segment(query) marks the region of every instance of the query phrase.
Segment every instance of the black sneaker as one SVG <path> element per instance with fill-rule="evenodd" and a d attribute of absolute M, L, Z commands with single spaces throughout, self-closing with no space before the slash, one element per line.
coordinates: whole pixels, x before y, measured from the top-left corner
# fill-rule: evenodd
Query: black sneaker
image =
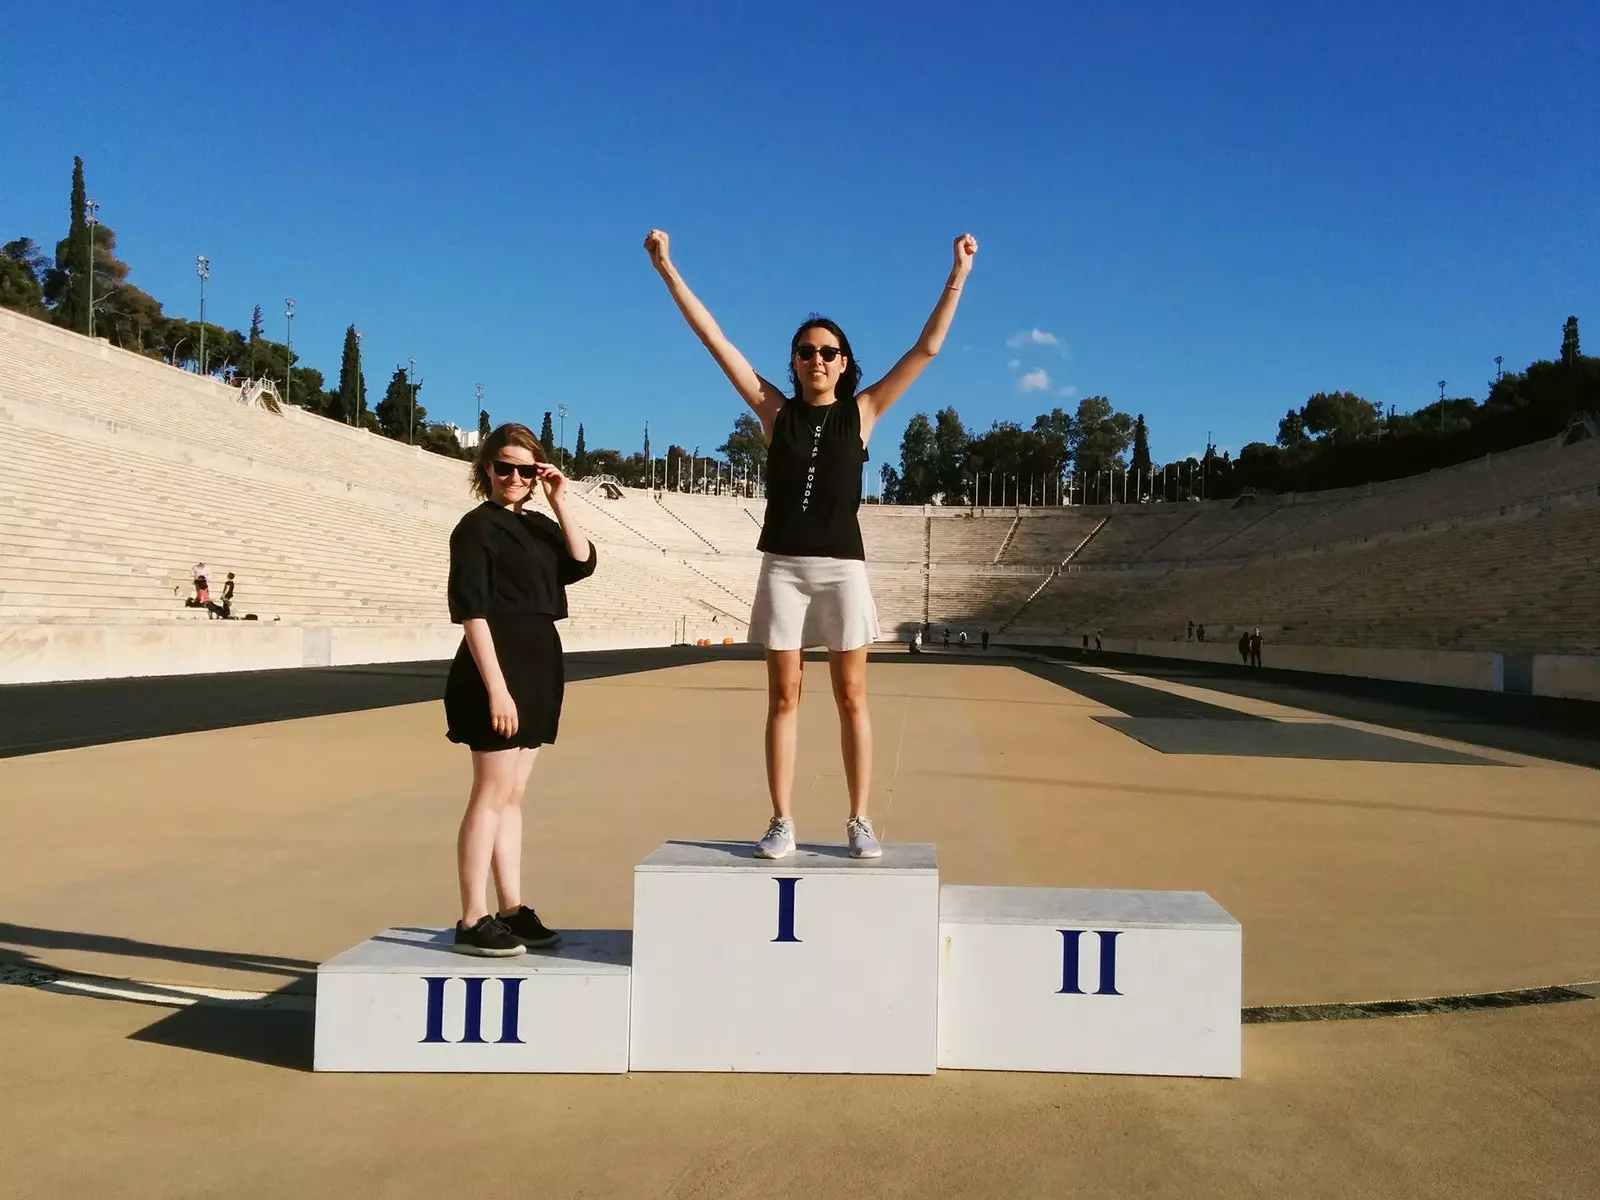
<path fill-rule="evenodd" d="M 542 923 L 533 909 L 523 904 L 514 913 L 500 915 L 497 919 L 513 938 L 529 949 L 546 949 L 559 945 L 561 939 L 560 934 L 549 929 Z"/>
<path fill-rule="evenodd" d="M 460 922 L 456 924 L 452 948 L 455 953 L 488 957 L 511 957 L 525 953 L 525 945 L 514 936 L 498 918 L 490 913 L 469 927 Z"/>

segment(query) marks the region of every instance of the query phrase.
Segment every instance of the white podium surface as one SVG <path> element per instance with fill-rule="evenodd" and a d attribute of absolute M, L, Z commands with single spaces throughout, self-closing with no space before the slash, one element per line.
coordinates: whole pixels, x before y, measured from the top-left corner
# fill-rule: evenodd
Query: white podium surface
<path fill-rule="evenodd" d="M 499 960 L 456 954 L 450 948 L 454 930 L 394 927 L 322 964 L 318 969 L 315 1015 L 314 1069 L 321 1071 L 400 1072 L 625 1072 L 628 1064 L 630 933 L 616 930 L 563 931 L 562 946 Z"/>
<path fill-rule="evenodd" d="M 945 886 L 941 894 L 939 1066 L 948 1068 L 1237 1077 L 1241 1069 L 1242 944 L 1240 924 L 1206 893 L 1033 888 Z"/>
<path fill-rule="evenodd" d="M 781 861 L 755 859 L 751 842 L 670 841 L 636 865 L 630 1063 L 632 1070 L 816 1072 L 926 1074 L 936 1069 L 938 1025 L 938 877 L 935 848 L 926 844 L 886 844 L 881 859 L 851 860 L 844 846 L 803 844 Z"/>

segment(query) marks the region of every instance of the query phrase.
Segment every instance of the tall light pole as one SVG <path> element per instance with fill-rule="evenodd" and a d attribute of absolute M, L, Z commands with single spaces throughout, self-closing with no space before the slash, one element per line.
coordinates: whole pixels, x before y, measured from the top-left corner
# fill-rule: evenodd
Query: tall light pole
<path fill-rule="evenodd" d="M 197 276 L 200 282 L 200 310 L 199 373 L 205 375 L 205 283 L 210 274 L 209 261 L 205 255 L 197 256 Z"/>
<path fill-rule="evenodd" d="M 569 406 L 564 403 L 558 405 L 558 413 L 560 421 L 560 446 L 561 468 L 565 472 L 566 465 L 564 439 L 564 431 L 565 421 L 569 413 Z"/>
<path fill-rule="evenodd" d="M 1444 401 L 1444 394 L 1447 382 L 1442 379 L 1436 382 L 1440 390 L 1440 397 L 1439 401 L 1440 405 L 1441 417 L 1442 419 L 1442 408 Z"/>
<path fill-rule="evenodd" d="M 413 378 L 416 359 L 413 357 L 408 359 L 409 365 L 407 378 L 410 394 L 410 412 L 408 418 L 408 444 L 414 444 L 414 433 L 415 385 Z"/>
<path fill-rule="evenodd" d="M 96 213 L 100 203 L 89 197 L 86 201 L 89 230 L 89 248 L 87 278 L 88 292 L 88 337 L 94 338 L 94 299 L 93 290 L 95 259 L 95 230 L 97 223 Z"/>
<path fill-rule="evenodd" d="M 360 416 L 363 406 L 361 360 L 361 343 L 364 337 L 364 332 L 357 330 L 355 334 L 356 342 L 356 354 L 355 373 L 353 382 L 354 394 L 352 411 L 350 417 L 351 425 L 360 428 Z"/>
<path fill-rule="evenodd" d="M 1496 382 L 1499 382 L 1503 375 L 1502 365 L 1503 361 L 1503 356 L 1497 354 L 1494 359 L 1497 369 Z"/>
<path fill-rule="evenodd" d="M 475 383 L 475 390 L 478 413 L 478 427 L 480 439 L 482 435 L 483 417 L 483 407 L 484 385 L 481 383 Z"/>
<path fill-rule="evenodd" d="M 292 321 L 294 316 L 295 302 L 294 298 L 285 298 L 286 336 L 286 355 L 284 403 L 292 403 Z"/>

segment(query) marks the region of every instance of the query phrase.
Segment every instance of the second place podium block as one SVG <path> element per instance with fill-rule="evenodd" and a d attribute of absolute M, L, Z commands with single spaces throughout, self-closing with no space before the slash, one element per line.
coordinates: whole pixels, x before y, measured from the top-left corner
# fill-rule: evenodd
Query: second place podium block
<path fill-rule="evenodd" d="M 935 848 L 924 844 L 886 844 L 881 859 L 851 860 L 843 847 L 804 845 L 777 862 L 754 858 L 750 843 L 674 841 L 661 846 L 635 868 L 630 1063 L 632 1070 L 932 1074 L 937 1066 L 939 886 Z"/>

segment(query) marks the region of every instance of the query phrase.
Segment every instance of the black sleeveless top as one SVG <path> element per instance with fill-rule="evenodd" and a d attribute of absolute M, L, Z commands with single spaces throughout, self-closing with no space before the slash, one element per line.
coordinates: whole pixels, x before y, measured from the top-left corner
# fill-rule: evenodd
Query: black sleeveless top
<path fill-rule="evenodd" d="M 758 550 L 781 555 L 864 560 L 865 556 L 857 514 L 861 500 L 863 467 L 868 455 L 862 444 L 859 404 L 852 398 L 819 407 L 795 399 L 783 404 L 776 417 L 768 455 L 768 495 Z"/>

